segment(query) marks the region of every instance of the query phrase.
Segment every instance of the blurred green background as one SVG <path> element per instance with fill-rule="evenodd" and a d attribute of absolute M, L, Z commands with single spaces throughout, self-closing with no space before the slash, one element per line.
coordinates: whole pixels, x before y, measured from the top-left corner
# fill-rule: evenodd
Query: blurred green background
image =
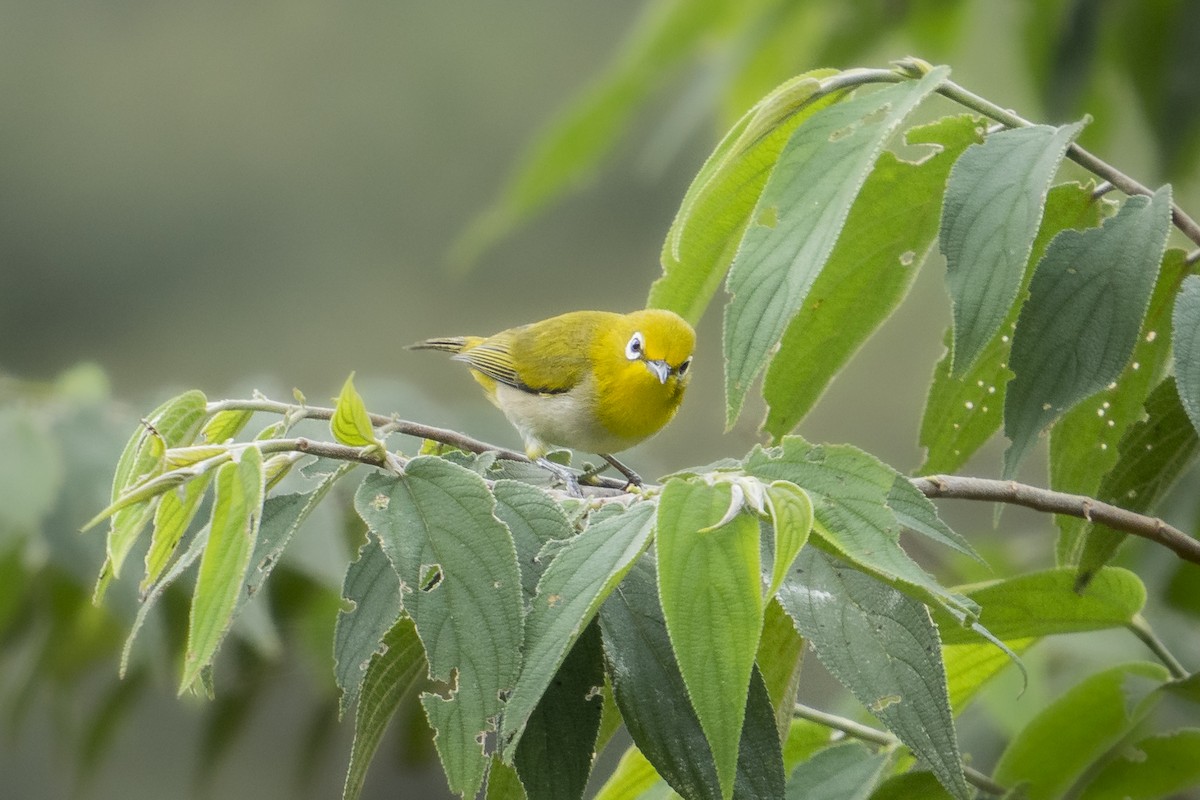
<path fill-rule="evenodd" d="M 105 499 L 73 489 L 110 467 L 137 417 L 171 392 L 195 386 L 214 398 L 262 391 L 285 401 L 298 386 L 313 403 L 324 403 L 353 369 L 371 410 L 449 426 L 512 447 L 518 439 L 457 366 L 400 347 L 423 337 L 493 331 L 578 307 L 625 310 L 641 306 L 658 269 L 658 250 L 686 186 L 735 109 L 716 92 L 731 50 L 718 36 L 698 57 L 662 75 L 595 178 L 481 253 L 470 272 L 455 268 L 449 255 L 456 241 L 499 192 L 537 130 L 598 77 L 653 6 L 638 2 L 363 2 L 165 3 L 9 0 L 0 7 L 0 372 L 0 402 L 50 403 L 62 411 L 0 428 L 0 434 L 60 437 L 60 461 L 49 471 L 73 501 L 0 530 L 10 575 L 49 557 L 79 609 L 100 559 L 72 533 Z M 815 66 L 879 66 L 909 54 L 952 65 L 956 81 L 1035 120 L 1062 121 L 1090 112 L 1098 119 L 1083 142 L 1148 185 L 1170 180 L 1183 207 L 1200 212 L 1200 178 L 1195 167 L 1200 4 L 1187 2 L 954 2 L 879 0 L 836 2 L 781 3 L 779 22 L 795 28 L 795 45 L 758 65 L 744 88 L 747 103 L 782 79 Z M 206 783 L 212 797 L 333 796 L 341 784 L 350 725 L 334 729 L 324 748 L 304 749 L 307 733 L 322 731 L 320 712 L 294 699 L 329 681 L 314 664 L 289 650 L 227 741 L 199 720 L 198 701 L 172 699 L 169 678 L 130 698 L 104 754 L 83 785 L 86 797 L 178 797 L 191 792 L 204 740 L 224 741 L 232 750 Z M 842 375 L 799 431 L 810 439 L 851 442 L 906 470 L 917 466 L 920 408 L 949 314 L 936 255 L 895 317 Z M 44 650 L 7 633 L 0 688 L 4 725 L 0 762 L 5 797 L 50 798 L 70 795 L 81 749 L 79 721 L 111 701 L 112 653 L 62 680 L 79 690 L 63 699 L 44 689 L 22 699 Z M 702 322 L 696 380 L 676 424 L 627 459 L 646 475 L 742 453 L 756 440 L 761 406 L 751 406 L 734 431 L 722 434 L 718 308 Z M 1049 520 L 1006 511 L 1004 560 L 1020 564 L 1050 563 Z M 294 591 L 303 592 L 325 572 L 336 589 L 348 552 L 311 531 Z M 398 762 L 386 754 L 375 763 L 366 796 L 394 796 L 398 782 L 418 777 L 430 793 L 442 786 L 437 769 Z M 968 536 L 988 534 L 991 520 L 946 510 Z M 999 448 L 991 447 L 971 464 L 977 474 L 996 474 Z M 104 373 L 80 372 L 54 389 L 52 380 L 83 361 Z M 316 752 L 297 787 L 297 753 Z M 33 526 L 51 543 L 30 554 Z M 11 615 L 29 614 L 28 597 L 61 597 L 31 591 Z M 23 470 L 8 468 L 13 487 Z"/>

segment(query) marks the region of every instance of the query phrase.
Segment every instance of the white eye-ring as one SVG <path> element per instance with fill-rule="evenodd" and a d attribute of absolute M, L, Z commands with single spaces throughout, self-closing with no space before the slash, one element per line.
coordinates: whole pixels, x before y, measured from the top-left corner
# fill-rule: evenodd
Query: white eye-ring
<path fill-rule="evenodd" d="M 644 345 L 644 338 L 642 332 L 635 332 L 627 344 L 625 350 L 626 358 L 632 361 L 637 360 L 643 357 Z"/>
<path fill-rule="evenodd" d="M 683 377 L 688 371 L 690 367 L 692 360 L 690 356 L 682 362 L 676 370 L 676 372 L 679 377 Z"/>

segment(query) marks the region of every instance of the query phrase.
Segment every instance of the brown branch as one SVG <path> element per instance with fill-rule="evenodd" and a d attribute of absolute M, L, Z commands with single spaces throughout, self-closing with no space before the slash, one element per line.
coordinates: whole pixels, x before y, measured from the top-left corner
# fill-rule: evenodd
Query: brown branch
<path fill-rule="evenodd" d="M 455 431 L 383 415 L 368 414 L 372 424 L 381 436 L 394 432 L 437 442 L 475 454 L 492 453 L 499 459 L 531 464 L 526 454 L 478 440 Z M 250 400 L 227 400 L 208 403 L 207 410 L 210 415 L 225 410 L 257 411 L 280 414 L 294 422 L 304 419 L 331 420 L 334 413 L 333 408 L 290 404 L 262 399 Z M 313 454 L 383 466 L 382 460 L 371 460 L 354 454 L 363 448 L 346 447 L 345 451 L 340 450 L 341 445 L 304 440 L 309 453 Z M 623 490 L 627 485 L 627 480 L 593 475 L 581 487 L 588 495 L 587 489 Z M 320 453 L 314 448 L 318 446 L 335 449 Z M 607 496 L 610 492 L 598 492 L 593 494 Z"/>
<path fill-rule="evenodd" d="M 1114 529 L 1153 541 L 1171 550 L 1184 560 L 1200 564 L 1200 541 L 1157 518 L 1140 514 L 1089 497 L 1052 491 L 1011 481 L 947 475 L 935 475 L 910 479 L 929 498 L 948 498 L 999 502 L 1027 507 L 1035 510 L 1078 517 L 1093 522 L 1102 523 Z"/>

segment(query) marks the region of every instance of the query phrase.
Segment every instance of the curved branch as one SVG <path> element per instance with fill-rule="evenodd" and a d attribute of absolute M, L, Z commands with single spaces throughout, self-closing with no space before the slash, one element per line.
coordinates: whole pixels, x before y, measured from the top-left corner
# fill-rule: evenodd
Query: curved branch
<path fill-rule="evenodd" d="M 1157 518 L 1137 513 L 1086 496 L 1061 493 L 1011 481 L 947 475 L 934 475 L 910 479 L 927 497 L 999 502 L 1027 507 L 1039 511 L 1069 515 L 1104 524 L 1116 530 L 1148 539 L 1168 548 L 1187 561 L 1200 564 L 1200 541 Z M 370 418 L 381 434 L 396 432 L 441 443 L 473 453 L 494 453 L 497 458 L 529 463 L 524 454 L 469 437 L 455 431 L 372 413 Z M 334 412 L 332 408 L 305 406 L 258 399 L 254 400 L 226 400 L 209 403 L 207 409 L 210 414 L 225 410 L 259 411 L 284 415 L 292 419 L 331 419 Z M 344 445 L 299 440 L 277 440 L 279 450 L 299 450 L 308 453 L 384 466 L 378 455 Z M 627 484 L 622 480 L 593 475 L 594 485 L 582 488 L 599 490 L 588 494 L 607 496 L 619 493 Z"/>
<path fill-rule="evenodd" d="M 1058 492 L 1009 481 L 948 475 L 935 475 L 910 479 L 929 498 L 950 498 L 1008 503 L 1046 512 L 1069 515 L 1104 524 L 1113 529 L 1148 539 L 1166 547 L 1185 560 L 1200 564 L 1200 541 L 1157 518 L 1140 514 L 1089 497 Z"/>
<path fill-rule="evenodd" d="M 921 76 L 929 69 L 929 65 L 916 59 L 906 59 L 897 63 L 895 69 L 865 69 L 849 70 L 822 81 L 821 90 L 813 95 L 812 100 L 831 92 L 873 83 L 895 83 Z M 952 81 L 946 81 L 935 91 L 939 94 L 1010 128 L 1030 127 L 1034 123 L 998 105 Z M 1153 191 L 1141 183 L 1073 142 L 1067 149 L 1067 157 L 1085 169 L 1129 195 L 1153 195 Z M 1172 224 L 1195 244 L 1200 245 L 1200 224 L 1183 210 L 1173 199 L 1171 206 Z M 1188 256 L 1188 264 L 1200 259 L 1200 248 Z"/>

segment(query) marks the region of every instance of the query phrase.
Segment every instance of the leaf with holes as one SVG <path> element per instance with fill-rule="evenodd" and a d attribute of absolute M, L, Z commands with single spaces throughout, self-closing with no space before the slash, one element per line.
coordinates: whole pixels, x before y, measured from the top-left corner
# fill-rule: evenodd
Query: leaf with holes
<path fill-rule="evenodd" d="M 1187 268 L 1183 251 L 1173 248 L 1164 256 L 1155 288 L 1135 346 L 1129 361 L 1116 379 L 1102 390 L 1082 401 L 1052 428 L 1050 436 L 1050 487 L 1055 491 L 1097 497 L 1102 478 L 1117 463 L 1120 441 L 1130 425 L 1142 418 L 1144 401 L 1167 364 L 1170 347 L 1167 336 L 1158 334 L 1167 325 L 1173 296 Z M 1086 521 L 1076 516 L 1056 515 L 1060 533 L 1057 549 L 1059 563 L 1077 563 Z"/>
<path fill-rule="evenodd" d="M 840 237 L 799 311 L 789 323 L 765 377 L 763 393 L 770 409 L 762 428 L 776 439 L 791 431 L 812 408 L 831 381 L 868 338 L 887 320 L 909 291 L 937 233 L 943 187 L 952 164 L 969 144 L 979 141 L 978 119 L 964 114 L 910 129 L 904 136 L 909 145 L 930 144 L 935 146 L 919 161 L 906 161 L 889 152 L 883 152 L 855 199 L 845 223 L 846 235 Z"/>
<path fill-rule="evenodd" d="M 919 441 L 926 449 L 925 463 L 918 469 L 919 474 L 955 472 L 1000 428 L 1006 385 L 1013 375 L 1008 366 L 1012 333 L 1033 271 L 1052 238 L 1064 229 L 1084 229 L 1099 225 L 1104 204 L 1093 199 L 1093 186 L 1067 183 L 1053 187 L 1047 197 L 1040 227 L 1025 267 L 1017 302 L 1012 305 L 999 330 L 995 332 L 969 368 L 957 373 L 952 372 L 954 329 L 948 328 L 944 336 L 945 353 L 936 366 L 923 413 Z"/>
<path fill-rule="evenodd" d="M 522 636 L 522 592 L 515 548 L 509 530 L 494 515 L 495 501 L 480 475 L 440 458 L 421 455 L 408 462 L 403 475 L 370 474 L 355 495 L 355 508 L 382 546 L 403 584 L 405 610 L 413 619 L 427 655 L 431 679 L 449 683 L 448 698 L 429 692 L 422 697 L 423 706 L 437 734 L 435 742 L 452 792 L 472 797 L 481 785 L 487 762 L 482 743 L 501 707 L 501 696 L 511 691 L 519 671 Z"/>
<path fill-rule="evenodd" d="M 956 798 L 967 798 L 971 794 L 963 774 L 960 753 L 954 728 L 938 634 L 925 606 L 870 576 L 831 561 L 811 548 L 804 550 L 778 596 L 799 631 L 811 645 L 824 665 L 936 775 L 943 786 Z"/>
<path fill-rule="evenodd" d="M 1175 301 L 1173 317 L 1173 328 L 1174 362 L 1179 394 L 1183 407 L 1196 430 L 1200 432 L 1200 276 L 1190 275 L 1183 282 Z"/>
<path fill-rule="evenodd" d="M 384 637 L 394 626 L 401 612 L 402 602 L 399 579 L 383 551 L 378 539 L 370 538 L 359 550 L 358 559 L 349 565 L 343 582 L 342 596 L 351 606 L 339 611 L 335 626 L 333 651 L 336 683 L 340 690 L 339 717 L 352 707 L 359 695 L 363 680 L 373 658 L 379 651 Z"/>
<path fill-rule="evenodd" d="M 1030 297 L 1021 311 L 1013 338 L 1011 365 L 1015 375 L 1007 390 L 1004 413 L 1005 433 L 1012 442 L 1005 455 L 1004 475 L 1010 478 L 1043 429 L 1081 400 L 1118 378 L 1135 345 L 1165 250 L 1171 207 L 1169 186 L 1149 196 L 1130 197 L 1115 217 L 1105 221 L 1101 228 L 1063 232 L 1050 244 L 1030 284 Z"/>
<path fill-rule="evenodd" d="M 1097 495 L 1098 499 L 1138 513 L 1146 512 L 1153 508 L 1193 460 L 1200 446 L 1196 431 L 1187 417 L 1178 396 L 1173 378 L 1168 378 L 1152 391 L 1145 404 L 1147 418 L 1130 426 L 1118 447 L 1119 457 L 1117 463 L 1102 481 Z M 1095 570 L 1109 562 L 1128 535 L 1102 524 L 1093 524 L 1086 529 L 1079 564 L 1078 582 L 1080 587 L 1087 584 Z"/>

